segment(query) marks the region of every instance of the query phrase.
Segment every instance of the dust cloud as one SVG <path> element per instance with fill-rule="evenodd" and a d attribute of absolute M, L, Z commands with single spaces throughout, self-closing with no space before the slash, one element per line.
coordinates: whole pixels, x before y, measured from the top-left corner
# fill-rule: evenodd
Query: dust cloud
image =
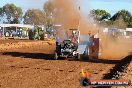
<path fill-rule="evenodd" d="M 80 10 L 81 9 L 80 7 L 76 5 L 75 0 L 48 0 L 54 5 L 55 9 L 56 16 L 55 17 L 55 23 L 60 24 L 62 25 L 61 30 L 67 30 L 73 28 L 79 28 L 82 35 L 83 34 L 88 34 L 89 32 L 94 35 L 95 34 L 102 28 L 102 27 L 98 25 L 97 26 L 93 25 L 95 24 L 91 21 L 92 20 L 82 16 L 82 14 Z M 128 55 L 132 48 L 131 45 L 132 43 L 131 42 L 121 38 L 116 38 L 116 40 L 114 40 L 108 37 L 108 35 L 103 35 L 105 34 L 101 33 L 99 35 L 101 41 L 100 42 L 100 48 L 101 54 L 100 58 L 103 59 L 120 59 Z M 60 34 L 64 37 L 65 34 L 66 36 L 66 32 L 60 32 Z"/>
<path fill-rule="evenodd" d="M 85 20 L 89 18 L 82 17 L 81 13 L 80 9 L 81 11 L 81 7 L 78 5 L 76 5 L 77 0 L 48 0 L 54 5 L 55 9 L 56 16 L 55 17 L 55 23 L 60 24 L 62 25 L 61 29 L 64 30 L 62 29 L 66 30 L 74 28 L 72 29 L 76 28 L 75 29 L 79 28 L 82 35 L 83 34 L 88 34 L 89 32 L 90 30 L 92 34 L 94 32 L 95 34 L 95 29 L 96 29 L 92 24 L 91 26 L 92 22 L 90 25 L 90 19 L 89 21 Z"/>
<path fill-rule="evenodd" d="M 115 59 L 119 60 L 131 54 L 132 54 L 131 51 L 132 53 L 132 48 L 131 44 L 132 46 L 132 41 L 126 39 L 122 36 L 117 38 L 112 38 L 107 35 L 102 35 L 104 34 L 100 35 L 100 40 L 101 38 L 100 45 L 100 51 L 101 53 L 100 58 L 103 59 Z"/>
<path fill-rule="evenodd" d="M 76 7 L 75 9 L 74 2 L 73 0 L 58 0 L 60 1 L 56 0 L 50 0 L 53 4 L 55 6 L 56 10 L 55 13 L 56 11 L 56 17 L 55 15 L 56 19 L 55 17 L 56 24 L 57 23 L 62 25 L 62 29 L 66 29 L 64 30 L 76 27 L 77 28 L 78 27 L 79 19 L 79 15 L 80 15 L 78 10 L 77 9 Z"/>

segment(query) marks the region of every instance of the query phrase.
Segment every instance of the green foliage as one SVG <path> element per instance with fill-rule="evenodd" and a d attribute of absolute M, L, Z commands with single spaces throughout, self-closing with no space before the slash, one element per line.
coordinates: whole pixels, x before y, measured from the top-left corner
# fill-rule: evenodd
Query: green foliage
<path fill-rule="evenodd" d="M 27 24 L 33 24 L 32 19 L 33 19 L 32 16 L 32 10 L 27 10 L 24 16 L 23 15 L 24 21 L 24 23 Z"/>
<path fill-rule="evenodd" d="M 31 10 L 27 10 L 27 12 L 25 14 L 23 18 L 24 18 L 24 23 L 27 24 L 41 25 L 45 24 L 45 16 L 44 12 L 38 9 L 33 9 Z"/>
<path fill-rule="evenodd" d="M 93 16 L 94 19 L 98 21 L 102 21 L 106 19 L 109 19 L 111 17 L 110 13 L 109 13 L 104 10 L 96 9 L 98 10 L 93 10 L 89 13 Z"/>
<path fill-rule="evenodd" d="M 119 11 L 115 14 L 112 16 L 110 20 L 113 20 L 114 21 L 120 18 L 120 16 L 122 16 L 124 21 L 127 22 L 130 20 L 131 14 L 129 11 L 125 10 L 121 10 Z"/>
<path fill-rule="evenodd" d="M 23 18 L 24 18 L 24 23 L 27 24 L 42 25 L 44 25 L 48 28 L 52 26 L 53 24 L 53 17 L 52 19 L 53 15 L 54 7 L 50 1 L 47 1 L 44 5 L 43 10 L 44 11 L 42 11 L 38 9 L 27 10 Z"/>
<path fill-rule="evenodd" d="M 48 28 L 52 27 L 54 22 L 55 12 L 54 13 L 55 9 L 55 8 L 53 4 L 49 1 L 47 1 L 44 5 L 43 9 L 45 13 L 45 24 L 46 28 Z"/>
<path fill-rule="evenodd" d="M 7 4 L 3 6 L 2 10 L 0 10 L 0 12 L 3 11 L 1 12 L 7 16 L 8 23 L 19 23 L 20 19 L 21 21 L 22 15 L 22 9 L 21 8 L 16 6 L 13 4 Z"/>
<path fill-rule="evenodd" d="M 43 9 L 44 10 L 35 9 L 27 10 L 23 17 L 22 16 L 23 12 L 22 14 L 22 10 L 21 8 L 16 6 L 17 5 L 10 3 L 12 4 L 6 4 L 2 7 L 0 9 L 0 17 L 5 16 L 6 16 L 7 21 L 9 21 L 6 23 L 16 24 L 20 23 L 21 20 L 24 19 L 24 22 L 22 23 L 28 24 L 41 25 L 45 25 L 47 29 L 48 28 L 51 28 L 53 25 L 55 21 L 56 13 L 55 11 L 56 9 L 53 4 L 52 4 L 50 0 L 49 0 L 44 4 Z M 119 11 L 112 16 L 111 15 L 111 14 L 104 10 L 98 9 L 93 9 L 92 11 L 91 9 L 90 15 L 93 16 L 94 20 L 98 23 L 102 24 L 100 25 L 109 26 L 118 26 L 119 28 L 132 27 L 132 16 L 130 12 L 126 10 L 123 10 L 125 9 Z M 0 20 L 2 20 L 1 18 Z"/>
<path fill-rule="evenodd" d="M 44 33 L 42 29 L 40 27 L 36 26 L 35 26 L 34 30 L 30 30 L 29 34 L 30 40 L 44 40 Z"/>
<path fill-rule="evenodd" d="M 3 8 L 0 8 L 0 16 L 1 18 L 3 15 Z M 0 22 L 2 19 L 0 18 Z"/>
<path fill-rule="evenodd" d="M 118 16 L 118 19 L 114 21 L 114 24 L 117 28 L 124 29 L 128 26 L 127 25 L 122 16 L 122 14 L 119 18 Z"/>
<path fill-rule="evenodd" d="M 4 14 L 3 13 L 3 8 L 0 8 L 0 15 Z"/>
<path fill-rule="evenodd" d="M 53 13 L 55 8 L 53 4 L 49 1 L 47 1 L 44 5 L 44 7 L 43 8 L 46 14 L 46 15 L 50 16 L 51 14 L 52 13 Z"/>
<path fill-rule="evenodd" d="M 21 22 L 16 18 L 14 18 L 13 21 L 10 22 L 10 24 L 19 24 Z"/>
<path fill-rule="evenodd" d="M 111 21 L 114 21 L 114 24 L 120 28 L 124 28 L 132 26 L 131 25 L 131 20 L 130 22 L 131 18 L 131 13 L 129 11 L 125 10 L 121 10 L 119 11 L 110 18 Z"/>
<path fill-rule="evenodd" d="M 115 26 L 119 28 L 121 28 L 132 27 L 132 17 L 130 12 L 126 10 L 121 10 L 119 11 L 111 17 L 111 15 L 107 12 L 104 10 L 96 9 L 98 10 L 91 10 L 91 11 L 90 15 L 91 13 L 91 17 L 92 15 L 95 21 L 100 23 L 101 25 L 106 26 L 110 26 L 108 27 Z"/>
<path fill-rule="evenodd" d="M 127 22 L 127 26 L 132 28 L 132 16 L 131 16 L 128 23 Z"/>

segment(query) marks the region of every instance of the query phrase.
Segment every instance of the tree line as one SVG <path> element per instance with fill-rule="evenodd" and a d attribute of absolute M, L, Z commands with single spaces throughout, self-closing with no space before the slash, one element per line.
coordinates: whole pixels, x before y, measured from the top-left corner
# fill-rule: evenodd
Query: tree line
<path fill-rule="evenodd" d="M 111 14 L 104 10 L 96 9 L 97 10 L 92 10 L 90 11 L 90 15 L 93 17 L 94 21 L 101 25 L 109 27 L 114 26 L 118 28 L 123 28 L 121 29 L 128 27 L 132 27 L 132 16 L 130 12 L 126 10 L 121 10 L 116 13 L 112 16 L 111 15 Z"/>
<path fill-rule="evenodd" d="M 50 5 L 52 4 L 48 2 L 44 4 L 43 10 L 37 9 L 29 9 L 24 13 L 26 14 L 23 14 L 22 9 L 23 8 L 18 7 L 14 4 L 10 3 L 12 4 L 6 4 L 2 7 L 0 7 L 0 22 L 6 24 L 18 24 L 22 22 L 22 23 L 26 24 L 39 25 L 43 25 L 43 24 L 47 26 L 47 27 L 51 27 L 53 23 L 53 21 L 52 23 L 53 17 L 50 16 L 53 14 L 50 14 L 54 12 L 52 12 L 53 10 L 53 5 Z"/>
<path fill-rule="evenodd" d="M 43 25 L 43 24 L 48 28 L 52 26 L 53 26 L 55 14 L 55 9 L 53 5 L 48 1 L 44 4 L 43 9 L 44 10 L 34 9 L 29 9 L 25 12 L 24 16 L 22 10 L 22 9 L 13 4 L 7 4 L 0 8 L 0 19 L 1 23 L 18 24 L 21 22 L 25 23 L 23 24 L 28 24 Z M 94 9 L 92 10 L 91 10 L 89 15 L 93 17 L 94 21 L 98 24 L 108 27 L 115 26 L 119 28 L 121 28 L 132 27 L 132 16 L 130 12 L 126 10 L 121 10 L 116 13 L 112 16 L 111 15 L 111 14 L 104 10 L 98 9 Z"/>

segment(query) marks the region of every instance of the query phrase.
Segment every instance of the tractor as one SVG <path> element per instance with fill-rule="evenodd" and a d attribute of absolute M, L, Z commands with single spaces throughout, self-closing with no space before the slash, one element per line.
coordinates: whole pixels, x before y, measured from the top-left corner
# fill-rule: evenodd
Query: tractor
<path fill-rule="evenodd" d="M 29 39 L 32 40 L 44 40 L 44 33 L 41 27 L 35 26 L 34 29 L 29 30 Z"/>
<path fill-rule="evenodd" d="M 80 31 L 77 29 L 69 29 L 67 33 L 67 35 L 68 37 L 63 40 L 59 38 L 64 36 L 65 35 L 56 38 L 56 49 L 54 55 L 54 59 L 56 60 L 60 58 L 61 57 L 69 58 L 73 58 L 77 60 L 83 59 L 83 57 L 87 57 L 87 59 L 94 58 L 98 58 L 99 50 L 99 38 L 94 38 L 94 36 L 86 35 L 80 35 Z"/>
<path fill-rule="evenodd" d="M 76 29 L 71 29 L 67 31 L 67 39 L 66 39 L 60 41 L 62 42 L 56 41 L 56 48 L 55 52 L 54 59 L 56 59 L 56 60 L 60 58 L 58 57 L 64 57 L 68 58 L 69 57 L 74 58 L 78 58 L 79 60 L 80 56 L 78 52 L 78 48 L 79 40 L 78 42 L 79 38 L 79 35 L 80 31 Z"/>

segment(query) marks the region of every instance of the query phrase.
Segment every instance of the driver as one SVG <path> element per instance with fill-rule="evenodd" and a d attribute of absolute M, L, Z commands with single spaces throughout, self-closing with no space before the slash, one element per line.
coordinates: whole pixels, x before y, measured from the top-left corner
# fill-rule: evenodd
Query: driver
<path fill-rule="evenodd" d="M 76 33 L 77 32 L 73 31 L 71 38 L 70 38 L 72 43 L 73 43 L 77 50 L 78 44 L 78 40 L 76 39 L 78 39 L 76 35 Z"/>
<path fill-rule="evenodd" d="M 70 39 L 71 39 L 72 43 L 77 44 L 78 42 L 78 40 L 76 39 L 78 39 L 76 35 L 76 32 L 74 30 L 73 32 Z"/>

